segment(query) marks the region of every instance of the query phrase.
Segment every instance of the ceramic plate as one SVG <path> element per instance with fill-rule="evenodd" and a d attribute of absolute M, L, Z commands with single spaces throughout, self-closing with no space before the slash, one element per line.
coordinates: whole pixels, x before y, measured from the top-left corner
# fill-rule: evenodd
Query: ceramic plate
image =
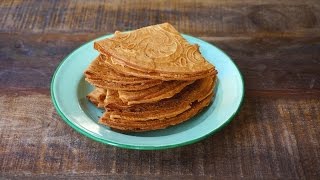
<path fill-rule="evenodd" d="M 244 91 L 244 86 L 242 77 L 238 69 L 231 59 L 222 51 L 214 46 L 200 39 L 187 35 L 182 35 L 191 43 L 199 44 L 202 55 L 209 61 L 214 64 L 218 72 L 218 83 L 216 89 L 216 95 L 212 103 L 199 114 L 184 123 L 161 130 L 139 133 L 120 133 L 112 130 L 106 126 L 98 124 L 98 120 L 104 111 L 97 108 L 86 99 L 86 95 L 94 88 L 85 81 L 83 72 L 98 54 L 93 48 L 93 42 L 100 39 L 112 37 L 114 35 L 107 35 L 91 41 L 83 45 L 74 51 L 63 60 L 53 76 L 51 84 L 51 92 L 52 100 L 57 111 L 65 122 L 77 131 L 90 138 L 99 142 L 124 148 L 152 150 L 157 149 L 163 149 L 177 147 L 193 143 L 200 140 L 217 131 L 230 122 L 237 112 L 243 99 Z"/>

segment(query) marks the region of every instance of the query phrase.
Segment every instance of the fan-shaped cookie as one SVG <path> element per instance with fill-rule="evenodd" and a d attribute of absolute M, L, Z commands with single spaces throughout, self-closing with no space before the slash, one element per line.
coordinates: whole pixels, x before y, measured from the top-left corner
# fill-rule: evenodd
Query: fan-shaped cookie
<path fill-rule="evenodd" d="M 159 77 L 155 76 L 151 77 L 157 79 L 175 80 L 185 79 L 189 76 L 192 80 L 196 77 L 202 78 L 201 75 L 213 74 L 214 70 L 214 66 L 206 61 L 202 56 L 197 45 L 193 45 L 188 43 L 173 26 L 168 23 L 164 23 L 158 25 L 150 26 L 129 32 L 121 33 L 123 32 L 116 32 L 114 37 L 94 42 L 94 47 L 103 54 L 111 56 L 118 64 L 122 64 L 132 69 L 147 73 L 156 73 L 160 75 Z"/>
<path fill-rule="evenodd" d="M 109 67 L 100 57 L 97 57 L 89 66 L 86 70 L 85 72 L 86 80 L 87 81 L 97 87 L 103 88 L 104 89 L 125 90 L 139 90 L 148 88 L 162 83 L 162 81 L 160 80 L 156 80 L 125 75 L 118 72 Z"/>

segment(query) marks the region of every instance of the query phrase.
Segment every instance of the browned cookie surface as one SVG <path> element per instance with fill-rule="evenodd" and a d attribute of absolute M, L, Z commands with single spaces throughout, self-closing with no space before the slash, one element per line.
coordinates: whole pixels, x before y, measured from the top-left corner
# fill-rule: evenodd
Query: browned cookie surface
<path fill-rule="evenodd" d="M 145 89 L 138 91 L 118 91 L 119 97 L 121 100 L 129 105 L 147 103 L 151 103 L 159 101 L 163 99 L 171 98 L 172 97 L 179 92 L 188 85 L 194 82 L 195 81 L 166 81 L 158 85 Z"/>
<path fill-rule="evenodd" d="M 113 69 L 118 72 L 120 72 L 127 75 L 144 78 L 157 79 L 166 81 L 173 80 L 195 80 L 203 78 L 209 76 L 216 75 L 217 71 L 213 68 L 205 72 L 201 73 L 195 73 L 189 72 L 184 74 L 178 73 L 165 73 L 149 71 L 143 71 L 130 67 L 127 63 L 123 62 L 116 58 L 112 56 L 104 54 L 100 54 L 101 58 L 104 59 L 106 64 L 107 64 Z"/>
<path fill-rule="evenodd" d="M 158 119 L 156 120 L 144 121 L 124 122 L 116 120 L 111 119 L 110 117 L 104 114 L 100 119 L 99 122 L 112 128 L 124 131 L 131 131 L 135 132 L 148 131 L 167 128 L 169 126 L 175 125 L 183 122 L 187 120 L 188 120 L 194 116 L 205 107 L 209 105 L 209 104 L 212 100 L 213 95 L 211 92 L 211 94 L 201 101 L 192 103 L 191 107 L 187 110 L 185 112 L 181 113 L 176 116 L 160 120 Z"/>
<path fill-rule="evenodd" d="M 154 76 L 153 78 L 164 79 L 162 78 L 177 79 L 189 77 L 196 77 L 214 71 L 214 66 L 204 59 L 199 50 L 198 45 L 193 45 L 188 43 L 173 26 L 168 23 L 158 24 L 159 25 L 149 26 L 126 33 L 116 32 L 114 37 L 94 42 L 94 47 L 103 54 L 111 56 L 119 64 L 124 64 L 129 68 L 146 73 L 158 73 L 159 77 Z"/>
<path fill-rule="evenodd" d="M 158 102 L 154 103 L 146 104 L 140 104 L 129 106 L 127 106 L 117 97 L 118 93 L 109 94 L 110 96 L 109 104 L 106 104 L 106 108 L 107 110 L 101 118 L 100 121 L 101 123 L 117 129 L 124 130 L 135 131 L 135 129 L 147 131 L 166 127 L 170 125 L 177 124 L 186 120 L 188 120 L 181 117 L 190 118 L 195 114 L 189 115 L 184 115 L 180 116 L 180 115 L 190 111 L 195 112 L 192 110 L 196 104 L 203 101 L 207 101 L 208 97 L 212 97 L 215 83 L 215 79 L 211 77 L 207 78 L 198 80 L 192 84 L 183 89 L 182 91 L 171 98 L 162 100 Z M 207 103 L 203 103 L 207 105 L 210 101 Z M 108 99 L 108 94 L 106 99 Z"/>
<path fill-rule="evenodd" d="M 106 89 L 125 90 L 138 90 L 143 89 L 154 86 L 161 83 L 163 81 L 159 80 L 156 80 L 145 78 L 136 77 L 128 75 L 123 74 L 116 71 L 111 68 L 99 57 L 97 57 L 89 66 L 86 70 L 85 72 L 86 80 L 93 85 L 102 88 Z"/>

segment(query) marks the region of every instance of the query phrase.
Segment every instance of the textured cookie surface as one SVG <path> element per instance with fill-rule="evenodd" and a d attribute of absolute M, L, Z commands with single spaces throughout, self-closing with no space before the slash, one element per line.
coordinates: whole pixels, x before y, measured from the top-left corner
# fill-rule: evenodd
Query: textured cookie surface
<path fill-rule="evenodd" d="M 132 131 L 144 131 L 157 129 L 180 123 L 185 121 L 194 115 L 202 109 L 209 104 L 212 99 L 213 94 L 213 90 L 215 83 L 214 79 L 209 77 L 205 79 L 198 80 L 192 84 L 183 89 L 180 93 L 171 98 L 162 100 L 156 103 L 148 104 L 142 104 L 130 106 L 124 106 L 122 107 L 121 100 L 117 100 L 116 94 L 113 95 L 113 103 L 117 103 L 116 104 L 108 108 L 99 121 L 100 123 L 108 125 L 111 127 L 123 130 Z"/>
<path fill-rule="evenodd" d="M 100 123 L 121 131 L 128 131 L 133 132 L 148 131 L 166 128 L 183 122 L 191 118 L 201 111 L 210 104 L 214 95 L 214 88 L 217 81 L 217 72 L 214 66 L 207 61 L 201 54 L 198 45 L 191 44 L 184 39 L 176 29 L 168 23 L 158 24 L 159 25 L 150 26 L 128 32 L 116 32 L 113 37 L 94 42 L 94 48 L 100 52 L 99 56 L 91 63 L 85 72 L 86 81 L 87 81 L 96 88 L 86 97 L 99 108 L 103 107 L 106 111 L 99 120 Z"/>
<path fill-rule="evenodd" d="M 89 66 L 85 71 L 86 82 L 87 81 L 97 87 L 105 89 L 124 90 L 139 90 L 148 88 L 162 83 L 162 81 L 161 80 L 157 80 L 132 76 L 119 73 L 111 68 L 99 57 L 97 57 Z"/>
<path fill-rule="evenodd" d="M 174 76 L 174 74 L 189 75 L 206 74 L 214 69 L 213 65 L 207 62 L 202 56 L 197 45 L 191 45 L 168 23 L 150 26 L 126 33 L 118 32 L 115 33 L 114 37 L 95 42 L 94 47 L 103 54 L 110 55 L 130 68 L 146 72 L 156 72 Z"/>

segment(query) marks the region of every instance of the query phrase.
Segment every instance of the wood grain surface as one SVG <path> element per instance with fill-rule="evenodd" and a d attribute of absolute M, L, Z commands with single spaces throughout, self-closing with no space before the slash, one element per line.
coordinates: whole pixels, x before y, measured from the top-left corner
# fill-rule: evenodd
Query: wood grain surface
<path fill-rule="evenodd" d="M 183 179 L 239 179 L 319 179 L 320 173 L 320 1 L 298 0 L 291 1 L 285 0 L 256 1 L 252 0 L 224 1 L 100 1 L 96 0 L 90 1 L 81 0 L 77 1 L 1 0 L 0 5 L 0 179 L 18 179 L 22 177 L 32 179 L 54 178 L 75 179 Z M 243 105 L 239 113 L 226 128 L 198 143 L 179 148 L 159 151 L 142 151 L 121 149 L 95 142 L 81 135 L 64 123 L 53 107 L 50 96 L 50 83 L 53 72 L 64 57 L 86 41 L 117 30 L 133 29 L 162 22 L 170 22 L 181 32 L 196 36 L 213 44 L 225 51 L 239 67 L 245 79 L 246 93 Z"/>

